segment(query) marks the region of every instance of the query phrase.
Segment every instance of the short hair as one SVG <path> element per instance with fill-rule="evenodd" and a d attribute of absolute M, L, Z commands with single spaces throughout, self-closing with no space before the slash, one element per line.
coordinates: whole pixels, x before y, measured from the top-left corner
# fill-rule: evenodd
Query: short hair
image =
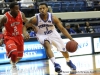
<path fill-rule="evenodd" d="M 48 5 L 45 3 L 40 3 L 39 6 L 41 5 L 45 5 L 48 9 Z"/>
<path fill-rule="evenodd" d="M 70 26 L 70 23 L 65 23 L 65 26 Z"/>
<path fill-rule="evenodd" d="M 19 5 L 18 4 L 17 2 L 11 2 L 11 4 L 9 6 L 10 9 L 14 8 L 15 5 Z"/>
<path fill-rule="evenodd" d="M 78 27 L 79 24 L 77 24 L 79 23 L 75 24 L 75 28 L 79 28 Z"/>

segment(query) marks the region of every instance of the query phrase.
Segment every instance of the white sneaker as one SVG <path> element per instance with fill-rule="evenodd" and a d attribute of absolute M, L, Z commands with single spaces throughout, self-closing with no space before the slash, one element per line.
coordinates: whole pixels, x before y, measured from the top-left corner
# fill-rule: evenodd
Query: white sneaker
<path fill-rule="evenodd" d="M 12 65 L 12 75 L 18 75 L 18 73 L 16 65 Z"/>

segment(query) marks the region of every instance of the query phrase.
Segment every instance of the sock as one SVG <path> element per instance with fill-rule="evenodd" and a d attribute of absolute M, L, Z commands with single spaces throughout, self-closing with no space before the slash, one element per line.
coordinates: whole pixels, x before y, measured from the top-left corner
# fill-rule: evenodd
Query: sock
<path fill-rule="evenodd" d="M 68 58 L 66 58 L 66 61 L 69 62 L 71 60 Z"/>
<path fill-rule="evenodd" d="M 50 59 L 53 64 L 56 63 L 55 57 L 54 57 L 50 58 Z"/>
<path fill-rule="evenodd" d="M 16 66 L 16 63 L 13 63 L 10 59 L 10 63 L 12 66 Z"/>
<path fill-rule="evenodd" d="M 16 66 L 16 63 L 11 64 L 14 66 Z"/>

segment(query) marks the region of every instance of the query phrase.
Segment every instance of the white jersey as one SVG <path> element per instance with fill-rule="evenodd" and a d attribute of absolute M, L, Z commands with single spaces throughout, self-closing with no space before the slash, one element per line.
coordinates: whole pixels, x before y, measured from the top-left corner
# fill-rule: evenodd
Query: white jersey
<path fill-rule="evenodd" d="M 51 48 L 53 44 L 57 49 L 59 51 L 64 51 L 65 53 L 66 49 L 62 39 L 60 35 L 56 30 L 54 25 L 52 21 L 52 14 L 50 13 L 48 13 L 48 17 L 47 21 L 43 21 L 40 16 L 40 14 L 36 14 L 37 20 L 37 26 L 38 32 L 36 34 L 37 40 L 42 44 L 44 44 L 44 41 L 47 40 L 50 42 L 51 46 Z"/>
<path fill-rule="evenodd" d="M 53 30 L 56 30 L 54 25 L 52 21 L 52 14 L 50 13 L 48 13 L 48 19 L 45 21 L 42 20 L 40 16 L 40 12 L 39 14 L 36 14 L 37 20 L 37 27 L 38 31 L 37 34 L 47 35 L 53 32 Z"/>

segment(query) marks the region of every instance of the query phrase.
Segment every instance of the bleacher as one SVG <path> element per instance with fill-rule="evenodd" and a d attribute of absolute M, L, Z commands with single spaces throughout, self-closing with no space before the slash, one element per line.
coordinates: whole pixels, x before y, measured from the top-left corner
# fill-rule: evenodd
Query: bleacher
<path fill-rule="evenodd" d="M 51 6 L 53 11 L 53 13 L 62 12 L 78 12 L 89 11 L 91 8 L 91 11 L 93 11 L 95 6 L 94 5 L 92 2 L 92 6 L 88 8 L 87 6 L 87 2 L 84 0 L 61 0 L 63 1 L 59 0 L 55 2 L 53 1 L 49 1 L 45 2 L 49 5 L 47 6 Z M 23 8 L 21 6 L 22 2 L 21 4 L 19 0 L 18 4 L 19 2 L 20 10 L 23 11 Z M 2 3 L 6 5 L 5 9 L 9 9 L 7 7 L 8 4 L 9 6 L 9 2 L 5 2 L 7 3 Z M 34 9 L 39 6 L 35 6 L 32 8 Z M 0 10 L 4 9 L 5 8 L 1 8 L 0 6 Z M 27 3 L 23 3 L 25 4 L 29 4 L 29 2 Z M 35 4 L 36 2 L 33 2 L 34 6 Z M 37 4 L 41 3 L 39 2 L 37 2 Z M 24 7 L 24 9 L 25 9 L 25 8 Z M 27 9 L 27 8 L 26 7 L 26 9 Z M 36 12 L 35 11 L 35 13 L 36 13 Z"/>
<path fill-rule="evenodd" d="M 100 26 L 99 28 L 100 22 L 100 17 L 97 16 L 99 15 L 91 16 L 96 13 L 93 11 L 95 7 L 93 3 L 92 6 L 88 8 L 93 10 L 90 11 L 95 13 L 90 14 L 90 16 L 89 18 L 88 15 L 86 13 L 90 12 L 89 11 L 86 5 L 86 1 L 84 0 L 61 0 L 63 1 L 59 0 L 57 2 L 51 1 L 49 1 L 45 2 L 49 5 L 47 6 L 51 6 L 54 14 L 56 14 L 57 13 L 58 18 L 60 18 L 58 13 L 63 13 L 62 16 L 63 14 L 64 16 L 62 17 L 64 18 L 61 18 L 64 25 L 66 22 L 67 22 L 71 24 L 72 28 L 73 27 L 75 23 L 79 23 L 82 29 L 84 30 L 84 23 L 87 21 L 89 21 L 90 25 L 93 26 L 93 27 L 97 33 L 100 32 Z M 35 15 L 35 13 L 39 13 L 35 11 L 39 9 L 38 8 L 36 5 L 34 8 L 33 6 L 34 13 L 30 15 L 33 16 Z M 29 8 L 21 8 L 21 4 L 22 3 L 18 2 L 20 7 L 20 10 L 23 12 L 27 9 Z M 8 11 L 10 9 L 6 7 L 2 8 L 0 8 L 0 10 L 4 9 Z M 85 18 L 84 16 L 82 17 L 79 16 L 83 15 L 88 16 Z M 77 18 L 78 17 L 73 18 L 75 14 L 76 15 L 79 17 Z M 29 14 L 30 13 L 25 13 L 25 15 Z M 6 4 L 9 4 L 9 2 L 6 2 Z M 80 14 L 80 15 L 76 14 L 76 12 Z M 25 16 L 29 18 L 31 16 Z M 67 15 L 64 15 L 64 14 L 65 13 L 67 13 Z M 69 14 L 72 14 L 70 17 Z M 40 2 L 36 3 L 39 4 L 39 3 Z M 36 6 L 37 8 L 38 9 L 35 8 Z M 33 4 L 35 4 L 34 2 Z M 1 15 L 3 15 L 2 13 Z M 81 12 L 83 13 L 80 13 Z M 85 15 L 84 13 L 85 12 Z"/>
<path fill-rule="evenodd" d="M 48 5 L 52 7 L 54 13 L 57 12 L 71 12 L 76 11 L 74 12 L 79 11 L 86 11 L 86 5 L 84 1 L 59 1 L 57 2 L 47 2 Z"/>
<path fill-rule="evenodd" d="M 72 28 L 74 27 L 74 25 L 78 23 L 79 24 L 81 29 L 85 32 L 83 33 L 86 33 L 84 26 L 85 28 L 85 22 L 89 21 L 88 22 L 90 23 L 90 27 L 91 25 L 95 31 L 95 33 L 100 33 L 100 14 L 99 16 L 100 12 L 100 11 L 92 11 L 88 12 L 73 12 L 59 13 L 52 13 L 59 18 L 63 19 L 61 20 L 63 23 L 64 26 L 66 22 L 67 23 L 70 23 Z"/>

